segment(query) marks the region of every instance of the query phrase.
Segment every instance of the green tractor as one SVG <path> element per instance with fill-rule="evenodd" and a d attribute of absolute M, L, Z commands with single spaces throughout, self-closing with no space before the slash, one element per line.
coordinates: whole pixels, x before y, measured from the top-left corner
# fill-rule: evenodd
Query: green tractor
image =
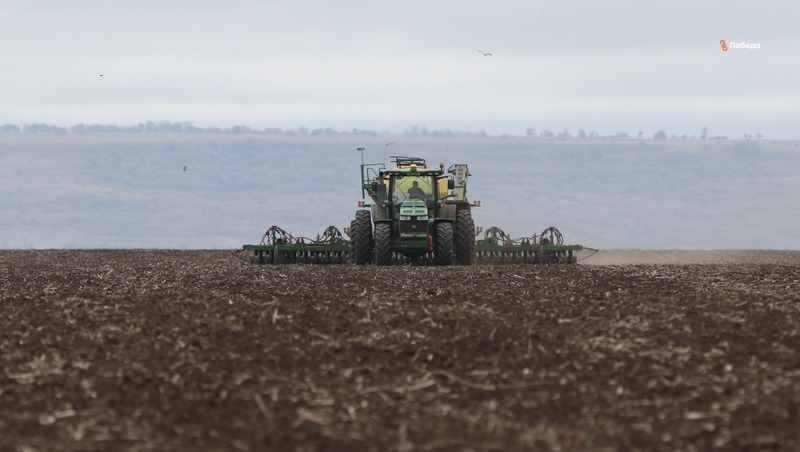
<path fill-rule="evenodd" d="M 475 229 L 471 211 L 472 207 L 480 206 L 480 202 L 470 203 L 466 198 L 466 185 L 469 172 L 466 164 L 454 164 L 445 172 L 443 163 L 437 168 L 429 168 L 423 158 L 394 156 L 395 168 L 387 169 L 384 164 L 361 164 L 361 172 L 363 201 L 359 201 L 359 208 L 349 230 L 351 251 L 351 259 L 358 265 L 370 264 L 389 265 L 396 263 L 419 263 L 428 262 L 438 265 L 471 265 L 475 258 Z M 368 195 L 371 202 L 366 201 Z"/>

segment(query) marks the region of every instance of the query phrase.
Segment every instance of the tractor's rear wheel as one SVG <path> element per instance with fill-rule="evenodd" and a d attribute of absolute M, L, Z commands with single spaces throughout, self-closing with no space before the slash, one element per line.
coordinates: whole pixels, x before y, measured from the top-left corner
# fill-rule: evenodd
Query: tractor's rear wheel
<path fill-rule="evenodd" d="M 453 227 L 452 223 L 444 222 L 440 222 L 436 224 L 437 234 L 434 243 L 434 264 L 442 266 L 452 265 L 453 261 L 453 257 L 452 253 L 453 247 Z"/>
<path fill-rule="evenodd" d="M 353 259 L 356 265 L 365 265 L 371 263 L 374 257 L 374 240 L 372 232 L 372 224 L 369 210 L 357 210 L 355 219 L 351 224 L 351 232 L 350 236 L 351 242 L 351 252 L 354 256 Z"/>
<path fill-rule="evenodd" d="M 391 265 L 392 257 L 392 244 L 391 223 L 377 223 L 375 226 L 375 261 L 376 265 Z"/>
<path fill-rule="evenodd" d="M 470 265 L 474 262 L 475 246 L 475 228 L 470 209 L 466 208 L 458 211 L 456 218 L 455 230 L 454 234 L 455 262 L 458 265 Z"/>

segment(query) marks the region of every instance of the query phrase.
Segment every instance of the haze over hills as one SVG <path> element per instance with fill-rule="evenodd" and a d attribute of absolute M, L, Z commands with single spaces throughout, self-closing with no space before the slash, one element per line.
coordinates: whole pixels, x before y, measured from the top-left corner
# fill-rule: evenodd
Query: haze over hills
<path fill-rule="evenodd" d="M 795 225 L 800 221 L 800 207 L 796 201 L 800 181 L 795 172 L 800 165 L 799 142 L 754 140 L 557 139 L 474 135 L 435 136 L 430 134 L 398 135 L 321 134 L 317 135 L 186 133 L 137 134 L 123 133 L 54 134 L 0 133 L 0 248 L 238 248 L 244 243 L 258 242 L 266 229 L 275 223 L 297 236 L 313 236 L 329 225 L 348 226 L 360 196 L 358 147 L 366 147 L 365 161 L 380 162 L 392 155 L 422 156 L 432 163 L 468 163 L 473 175 L 469 182 L 469 199 L 483 201 L 474 214 L 477 225 L 499 226 L 515 237 L 528 236 L 552 225 L 560 228 L 567 241 L 599 248 L 686 249 L 747 248 L 800 249 Z"/>

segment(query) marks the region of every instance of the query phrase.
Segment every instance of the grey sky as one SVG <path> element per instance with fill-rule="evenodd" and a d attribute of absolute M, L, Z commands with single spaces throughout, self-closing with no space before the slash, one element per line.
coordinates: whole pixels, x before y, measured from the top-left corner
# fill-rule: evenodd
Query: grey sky
<path fill-rule="evenodd" d="M 699 134 L 700 127 L 708 125 L 710 134 L 740 137 L 744 133 L 761 133 L 770 138 L 800 138 L 795 125 L 800 119 L 800 32 L 794 22 L 800 15 L 800 3 L 793 1 L 633 1 L 578 2 L 482 1 L 329 2 L 215 1 L 105 1 L 35 0 L 0 4 L 0 36 L 2 43 L 0 123 L 46 122 L 66 126 L 82 122 L 126 125 L 148 120 L 191 121 L 200 126 L 307 127 L 359 128 L 401 131 L 416 124 L 431 128 L 523 134 L 526 128 L 584 130 L 654 134 L 659 128 L 671 133 Z M 761 44 L 759 49 L 720 50 L 719 40 Z M 492 57 L 482 57 L 477 50 L 493 52 Z"/>

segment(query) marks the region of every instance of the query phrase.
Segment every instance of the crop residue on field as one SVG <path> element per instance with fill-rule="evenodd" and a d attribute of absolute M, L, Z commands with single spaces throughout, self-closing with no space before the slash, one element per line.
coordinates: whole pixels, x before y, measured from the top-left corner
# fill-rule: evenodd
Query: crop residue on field
<path fill-rule="evenodd" d="M 795 449 L 800 447 L 800 273 L 797 257 L 700 265 L 400 267 L 384 268 L 336 265 L 246 266 L 220 251 L 108 251 L 0 251 L 0 449 L 279 449 L 440 450 L 463 449 L 612 449 L 683 450 L 770 448 Z"/>

